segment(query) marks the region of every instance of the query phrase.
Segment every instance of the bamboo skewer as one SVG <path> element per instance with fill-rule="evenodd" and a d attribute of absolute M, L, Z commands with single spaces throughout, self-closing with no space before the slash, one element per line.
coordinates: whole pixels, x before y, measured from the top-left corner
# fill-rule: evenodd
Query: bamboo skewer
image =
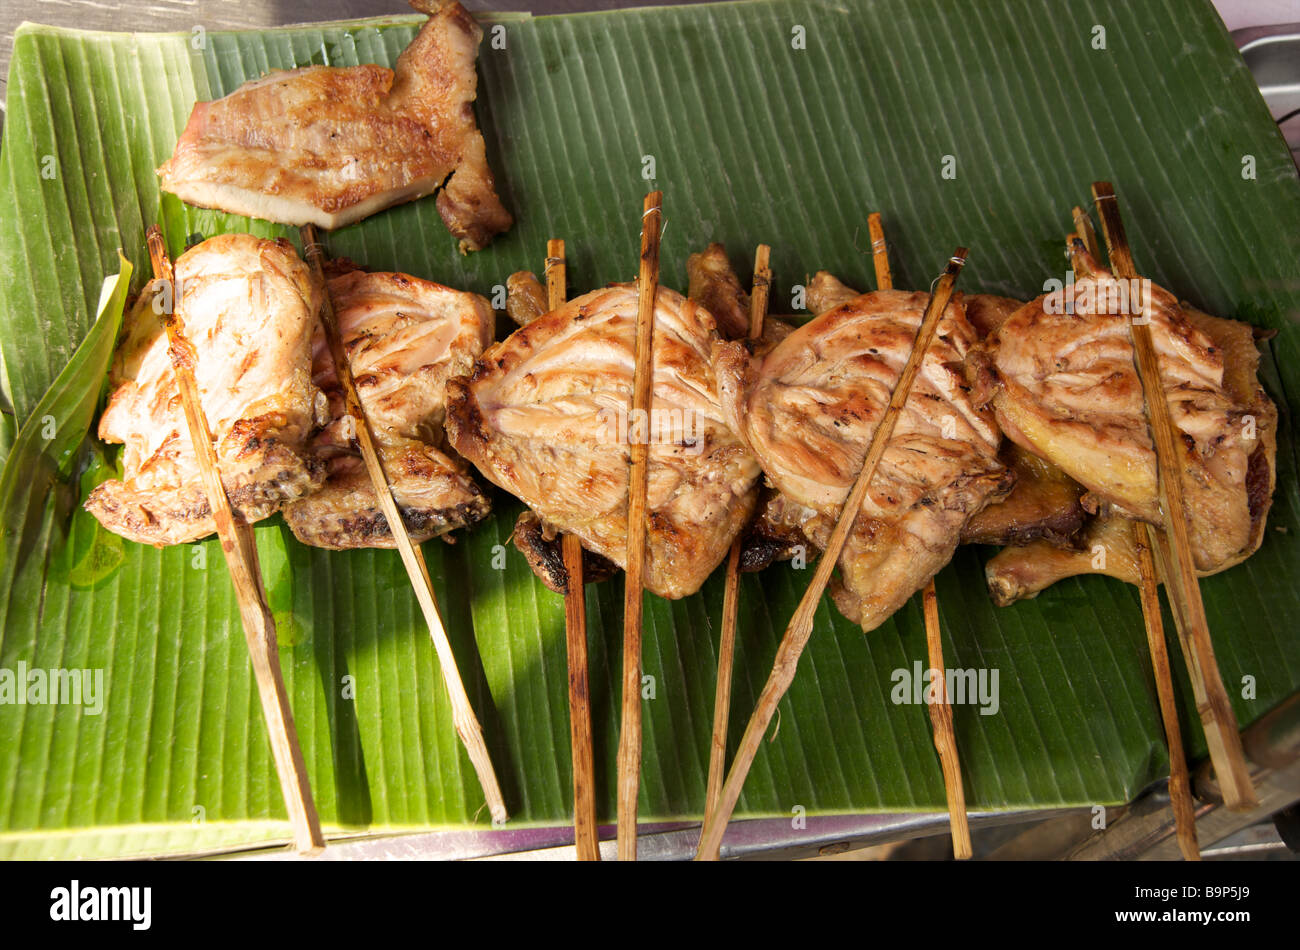
<path fill-rule="evenodd" d="M 1132 524 L 1132 535 L 1139 568 L 1141 605 L 1161 717 L 1170 758 L 1169 792 L 1179 847 L 1186 861 L 1200 861 L 1195 820 L 1195 808 L 1174 693 L 1171 668 L 1163 627 L 1158 590 L 1158 583 L 1152 551 L 1153 528 L 1135 520 Z M 1089 268 L 1081 261 L 1079 251 L 1084 250 L 1094 262 L 1099 259 L 1095 236 L 1087 217 L 1077 205 L 1074 210 L 1075 234 L 1070 236 L 1071 258 L 1076 278 L 1090 276 Z"/>
<path fill-rule="evenodd" d="M 464 745 L 481 784 L 493 823 L 504 824 L 508 816 L 480 727 L 459 674 L 457 664 L 439 614 L 431 580 L 421 551 L 411 541 L 388 484 L 355 384 L 329 293 L 325 290 L 321 311 L 321 319 L 344 399 L 345 411 L 352 417 L 357 442 L 380 508 L 384 514 L 409 577 L 432 639 L 452 705 L 454 727 Z M 321 286 L 327 289 L 323 269 L 323 246 L 318 243 L 314 226 L 307 224 L 300 229 L 305 256 Z"/>
<path fill-rule="evenodd" d="M 1100 254 L 1095 231 L 1090 218 L 1082 207 L 1077 205 L 1071 210 L 1076 234 L 1083 244 L 1084 248 L 1094 261 L 1100 261 Z"/>
<path fill-rule="evenodd" d="M 860 472 L 851 489 L 811 581 L 784 634 L 772 670 L 744 734 L 716 807 L 707 815 L 696 860 L 716 860 L 719 856 L 722 838 L 762 738 L 795 675 L 798 660 L 811 635 L 816 610 L 860 509 L 873 477 L 927 351 L 952 294 L 955 282 L 965 262 L 966 248 L 959 247 L 936 282 L 911 351 L 883 415 L 871 439 Z"/>
<path fill-rule="evenodd" d="M 1196 812 L 1173 688 L 1171 666 L 1164 634 L 1152 548 L 1154 531 L 1149 525 L 1134 521 L 1132 530 L 1142 584 L 1140 590 L 1145 625 L 1160 709 L 1170 757 L 1169 791 L 1178 844 L 1185 861 L 1201 861 L 1196 825 Z"/>
<path fill-rule="evenodd" d="M 954 855 L 957 860 L 970 859 L 973 853 L 952 712 L 947 689 L 935 584 L 933 577 L 927 581 L 922 593 L 922 603 L 926 632 L 929 668 L 940 675 L 940 701 L 928 705 L 935 747 L 939 756 L 949 814 Z M 893 286 L 881 216 L 876 212 L 867 217 L 878 290 L 891 290 Z"/>
<path fill-rule="evenodd" d="M 1162 384 L 1156 353 L 1149 324 L 1129 321 L 1134 348 L 1134 359 L 1143 388 L 1150 430 L 1156 451 L 1160 506 L 1165 520 L 1164 530 L 1151 533 L 1155 558 L 1161 568 L 1210 753 L 1226 807 L 1233 810 L 1251 810 L 1259 805 L 1245 761 L 1238 725 L 1218 668 L 1199 589 L 1188 532 L 1176 432 Z M 1122 280 L 1138 277 L 1123 227 L 1114 190 L 1109 182 L 1094 182 L 1092 188 L 1114 274 Z"/>
<path fill-rule="evenodd" d="M 641 656 L 643 589 L 646 530 L 650 417 L 653 381 L 654 310 L 659 278 L 659 255 L 662 218 L 662 191 L 654 191 L 646 196 L 643 207 L 634 357 L 635 369 L 628 433 L 635 432 L 634 420 L 644 418 L 646 439 L 629 438 L 629 488 L 624 613 L 622 712 L 618 758 L 617 849 L 619 860 L 635 860 L 637 851 L 637 805 L 642 747 L 641 708 Z"/>
<path fill-rule="evenodd" d="M 569 714 L 573 776 L 575 848 L 578 861 L 600 861 L 594 785 L 594 759 L 590 708 L 586 618 L 583 567 L 583 549 L 579 538 L 571 532 L 561 537 L 562 556 L 566 573 L 565 611 Z M 549 309 L 553 311 L 563 306 L 566 300 L 566 262 L 564 240 L 553 239 L 548 242 L 545 272 Z"/>
<path fill-rule="evenodd" d="M 199 355 L 184 334 L 180 297 L 161 231 L 156 224 L 147 230 L 147 242 L 155 279 L 167 283 L 172 293 L 172 307 L 164 319 L 171 360 L 203 484 L 236 594 L 274 759 L 297 850 L 305 854 L 319 853 L 325 846 L 280 665 L 275 622 L 267 601 L 251 525 L 236 518 L 220 479 L 213 437 L 201 403 L 195 372 Z"/>
<path fill-rule="evenodd" d="M 723 609 L 709 768 L 706 790 L 705 813 L 711 812 L 717 804 L 725 774 L 725 753 L 729 718 L 740 578 L 739 568 L 743 539 L 739 535 L 733 543 L 728 557 Z M 749 341 L 761 339 L 770 289 L 771 273 L 769 265 L 770 247 L 761 243 L 756 250 L 750 308 Z"/>

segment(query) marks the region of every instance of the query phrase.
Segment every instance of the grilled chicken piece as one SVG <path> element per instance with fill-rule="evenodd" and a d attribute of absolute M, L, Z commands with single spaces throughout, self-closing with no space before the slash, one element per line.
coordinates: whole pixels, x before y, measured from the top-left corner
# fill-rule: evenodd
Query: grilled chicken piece
<path fill-rule="evenodd" d="M 807 306 L 814 314 L 821 314 L 855 299 L 861 294 L 847 285 L 834 275 L 826 271 L 818 271 L 807 287 Z"/>
<path fill-rule="evenodd" d="M 237 234 L 211 238 L 183 254 L 174 262 L 184 332 L 197 351 L 196 377 L 202 407 L 214 436 L 220 475 L 235 512 L 249 523 L 262 519 L 318 485 L 324 472 L 304 448 L 309 434 L 324 417 L 325 400 L 311 379 L 311 339 L 323 293 L 290 244 Z M 159 316 L 171 300 L 160 282 L 152 282 L 125 317 L 125 333 L 110 372 L 111 397 L 99 424 L 99 437 L 106 442 L 123 444 L 123 479 L 104 482 L 93 491 L 84 505 L 106 528 L 129 539 L 158 546 L 192 542 L 215 531 L 171 365 L 166 335 Z"/>
<path fill-rule="evenodd" d="M 714 317 L 720 334 L 727 339 L 741 339 L 747 336 L 750 322 L 749 299 L 731 265 L 723 246 L 716 242 L 710 244 L 704 251 L 690 255 L 688 259 L 688 297 L 702 306 Z"/>
<path fill-rule="evenodd" d="M 489 512 L 489 501 L 467 473 L 467 465 L 443 452 L 447 378 L 467 372 L 493 337 L 494 313 L 484 298 L 403 274 L 351 271 L 329 278 L 328 287 L 349 361 L 385 473 L 411 539 L 417 543 L 479 521 Z M 284 507 L 284 518 L 297 538 L 307 544 L 323 548 L 395 547 L 390 526 L 378 505 L 370 480 L 356 448 L 352 419 L 345 414 L 342 393 L 323 330 L 318 329 L 313 341 L 313 381 L 328 397 L 332 422 L 313 439 L 312 449 L 328 462 L 328 478 L 321 489 Z"/>
<path fill-rule="evenodd" d="M 968 318 L 980 338 L 984 339 L 999 328 L 1011 315 L 1024 306 L 1024 302 L 1011 298 L 985 294 L 972 294 L 964 297 Z"/>
<path fill-rule="evenodd" d="M 807 524 L 817 517 L 814 511 L 791 501 L 778 490 L 766 485 L 760 491 L 757 514 L 743 535 L 740 562 L 740 570 L 747 573 L 761 571 L 775 563 L 803 557 L 805 562 L 816 548 L 807 534 Z"/>
<path fill-rule="evenodd" d="M 1041 539 L 1053 545 L 1074 550 L 1088 515 L 1080 502 L 1085 490 L 1054 464 L 1006 440 L 1001 451 L 1003 462 L 1016 473 L 1015 485 L 1007 499 L 990 505 L 972 519 L 963 531 L 962 542 L 1001 545 L 1023 545 Z M 1018 300 L 992 295 L 976 294 L 963 297 L 968 318 L 982 340 L 995 332 L 1008 318 L 1026 304 Z M 983 387 L 973 387 L 972 397 L 977 405 L 984 405 L 994 395 L 985 376 Z"/>
<path fill-rule="evenodd" d="M 709 245 L 705 251 L 690 255 L 687 266 L 689 283 L 688 296 L 715 317 L 721 335 L 727 339 L 747 339 L 749 331 L 751 303 L 749 294 L 743 289 L 722 245 L 716 242 Z M 751 345 L 754 352 L 764 353 L 794 331 L 792 318 L 768 314 L 764 317 L 762 338 Z"/>
<path fill-rule="evenodd" d="M 1059 547 L 1073 547 L 1087 517 L 1082 502 L 1084 487 L 1055 465 L 1010 442 L 1005 442 L 1001 452 L 1002 463 L 1015 472 L 1015 486 L 1006 498 L 986 508 L 970 520 L 962 530 L 962 545 L 1023 545 L 1041 539 Z"/>
<path fill-rule="evenodd" d="M 1063 546 L 1048 540 L 1036 540 L 1028 544 L 1006 547 L 985 564 L 986 578 L 993 601 L 997 606 L 1007 606 L 1018 600 L 1036 597 L 1040 591 L 1064 578 L 1086 574 L 1105 574 L 1136 586 L 1140 584 L 1137 550 L 1133 541 L 1132 520 L 1108 515 L 1094 518 L 1078 538 L 1078 547 Z"/>
<path fill-rule="evenodd" d="M 819 548 L 824 548 L 914 342 L 928 297 L 925 293 L 882 291 L 858 295 L 813 319 L 786 338 L 761 361 L 751 360 L 741 343 L 718 346 L 719 383 L 728 420 L 758 457 L 768 479 L 783 495 L 774 522 L 796 527 Z M 1000 436 L 989 412 L 973 406 L 965 391 L 959 365 L 975 337 L 959 298 L 953 300 L 945 313 L 839 561 L 840 575 L 831 592 L 840 611 L 867 631 L 879 626 L 951 558 L 966 520 L 1010 490 L 1013 475 L 997 458 Z"/>
<path fill-rule="evenodd" d="M 1056 466 L 1007 441 L 1000 452 L 1003 463 L 1016 474 L 1015 486 L 1005 500 L 990 505 L 969 520 L 962 532 L 961 542 L 996 545 L 1023 545 L 1040 539 L 1059 547 L 1073 547 L 1088 517 L 1081 502 L 1085 489 Z"/>
<path fill-rule="evenodd" d="M 1183 314 L 1192 325 L 1207 334 L 1224 361 L 1223 387 L 1228 397 L 1254 417 L 1257 444 L 1249 455 L 1245 486 L 1250 522 L 1248 539 L 1241 552 L 1210 567 L 1197 570 L 1201 576 L 1225 570 L 1250 556 L 1262 542 L 1275 481 L 1277 410 L 1256 379 L 1259 357 L 1254 330 L 1245 323 L 1209 316 L 1183 303 Z M 1101 510 L 1072 547 L 1063 549 L 1054 539 L 1004 549 L 987 562 L 986 575 L 993 598 L 1000 606 L 1032 596 L 1061 578 L 1100 572 L 1138 585 L 1137 558 L 1132 539 L 1131 521 Z M 1084 498 L 1082 502 L 1096 506 L 1097 498 Z"/>
<path fill-rule="evenodd" d="M 448 432 L 453 446 L 493 482 L 526 502 L 548 529 L 578 535 L 584 547 L 625 568 L 629 438 L 649 437 L 647 552 L 644 587 L 672 600 L 694 593 L 723 558 L 754 508 L 758 464 L 723 421 L 709 352 L 718 338 L 712 316 L 670 289 L 660 288 L 656 300 L 652 407 L 649 420 L 628 418 L 634 368 L 633 351 L 637 293 L 632 284 L 618 284 L 582 296 L 531 322 L 485 352 L 471 376 L 448 384 Z"/>
<path fill-rule="evenodd" d="M 271 72 L 217 101 L 196 104 L 171 159 L 159 168 L 162 188 L 192 204 L 292 225 L 312 223 L 329 230 L 342 227 L 390 206 L 438 192 L 437 208 L 463 251 L 481 249 L 495 234 L 508 230 L 513 220 L 498 198 L 472 105 L 476 97 L 475 59 L 483 33 L 460 3 L 411 0 L 412 6 L 431 17 L 399 58 L 394 71 L 374 64 L 347 68 L 320 66 Z"/>
<path fill-rule="evenodd" d="M 1085 506 L 1109 505 L 1117 514 L 1159 524 L 1155 456 L 1147 425 L 1141 386 L 1134 366 L 1130 333 L 1115 282 L 1110 273 L 1088 260 L 1073 288 L 1042 297 L 1012 314 L 990 338 L 994 406 L 999 424 L 1010 440 L 1051 461 L 1088 489 Z M 1181 311 L 1175 297 L 1152 283 L 1144 299 L 1129 302 L 1150 324 L 1172 417 L 1181 434 L 1181 464 L 1189 530 L 1197 569 L 1210 572 L 1238 562 L 1254 550 L 1271 495 L 1276 410 L 1253 379 L 1257 355 L 1242 354 L 1231 379 L 1225 375 L 1224 348 L 1216 345 L 1204 320 L 1201 327 Z"/>
<path fill-rule="evenodd" d="M 507 312 L 511 319 L 520 326 L 524 326 L 548 312 L 548 302 L 546 289 L 532 272 L 522 271 L 511 275 L 507 280 Z"/>

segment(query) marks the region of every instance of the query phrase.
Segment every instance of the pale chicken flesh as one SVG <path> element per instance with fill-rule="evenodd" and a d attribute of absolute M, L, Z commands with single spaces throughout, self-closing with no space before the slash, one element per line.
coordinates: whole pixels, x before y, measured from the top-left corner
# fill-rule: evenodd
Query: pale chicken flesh
<path fill-rule="evenodd" d="M 752 514 L 759 466 L 723 420 L 710 351 L 719 340 L 711 315 L 674 291 L 661 287 L 656 297 L 652 407 L 649 418 L 630 417 L 637 291 L 633 285 L 614 285 L 585 295 L 533 320 L 484 354 L 471 377 L 449 383 L 448 430 L 453 446 L 491 480 L 526 503 L 549 530 L 575 534 L 585 548 L 626 567 L 629 441 L 640 438 L 650 442 L 645 588 L 674 600 L 695 592 L 726 555 L 732 541 Z"/>
<path fill-rule="evenodd" d="M 489 513 L 489 501 L 470 477 L 465 463 L 446 452 L 444 430 L 447 379 L 468 372 L 493 337 L 494 313 L 484 298 L 403 274 L 350 270 L 330 278 L 327 285 L 348 359 L 385 474 L 410 537 L 417 543 L 476 522 Z M 299 541 L 324 548 L 393 547 L 395 542 L 356 447 L 353 420 L 345 413 L 341 389 L 323 331 L 318 330 L 313 342 L 313 379 L 328 398 L 332 421 L 312 440 L 311 449 L 328 464 L 328 478 L 320 489 L 284 508 L 284 518 Z"/>
<path fill-rule="evenodd" d="M 1156 462 L 1131 344 L 1129 319 L 1149 320 L 1166 398 L 1180 438 L 1176 441 L 1190 537 L 1198 571 L 1214 571 L 1238 562 L 1256 548 L 1272 488 L 1273 424 L 1277 411 L 1253 379 L 1257 354 L 1242 368 L 1249 380 L 1225 377 L 1225 351 L 1208 332 L 1189 319 L 1173 296 L 1155 284 L 1135 285 L 1125 301 L 1110 273 L 1090 262 L 1070 289 L 1041 297 L 1013 313 L 990 337 L 987 347 L 994 378 L 992 403 L 1004 434 L 1019 445 L 1048 460 L 1086 488 L 1084 507 L 1159 524 L 1163 522 L 1157 495 Z"/>
<path fill-rule="evenodd" d="M 825 546 L 911 349 L 928 299 L 925 293 L 882 291 L 853 296 L 793 332 L 759 361 L 751 359 L 742 343 L 719 346 L 718 373 L 726 417 L 751 448 L 780 497 L 767 506 L 782 527 L 799 531 L 820 549 Z M 975 337 L 959 296 L 948 305 L 842 553 L 832 593 L 839 610 L 867 631 L 880 625 L 950 560 L 966 521 L 1010 489 L 1013 476 L 997 459 L 1000 438 L 991 413 L 970 403 L 959 366 Z"/>
<path fill-rule="evenodd" d="M 250 523 L 267 517 L 287 501 L 313 490 L 324 473 L 305 447 L 309 434 L 325 416 L 325 399 L 311 380 L 311 341 L 323 292 L 290 244 L 243 235 L 226 235 L 204 241 L 175 260 L 180 321 L 198 356 L 195 372 L 202 407 L 215 439 L 219 473 L 235 513 Z M 168 341 L 159 317 L 170 303 L 171 292 L 156 281 L 147 286 L 125 318 L 125 332 L 110 372 L 111 395 L 98 429 L 103 441 L 123 444 L 123 479 L 104 482 L 92 492 L 84 505 L 106 528 L 134 541 L 160 546 L 194 541 L 216 531 L 168 354 Z"/>
<path fill-rule="evenodd" d="M 431 16 L 391 70 L 374 64 L 351 67 L 314 66 L 266 74 L 219 100 L 196 104 L 171 159 L 159 168 L 162 188 L 192 204 L 292 225 L 312 223 L 327 229 L 342 227 L 385 208 L 437 192 L 436 207 L 463 250 L 478 250 L 513 223 L 498 197 L 473 107 L 477 92 L 475 61 L 483 32 L 460 3 L 412 0 L 412 6 Z"/>

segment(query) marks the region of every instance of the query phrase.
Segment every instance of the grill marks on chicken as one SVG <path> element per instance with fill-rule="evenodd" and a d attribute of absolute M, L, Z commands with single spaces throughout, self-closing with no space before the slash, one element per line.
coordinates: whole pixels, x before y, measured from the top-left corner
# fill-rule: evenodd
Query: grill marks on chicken
<path fill-rule="evenodd" d="M 1051 534 L 1025 545 L 1004 548 L 986 564 L 986 576 L 994 602 L 1003 605 L 1032 596 L 1064 577 L 1100 572 L 1134 584 L 1139 583 L 1131 520 L 1109 511 L 1107 506 L 1093 497 L 1088 503 L 1098 511 L 1077 536 L 1065 542 Z M 1262 542 L 1275 481 L 1277 410 L 1256 379 L 1260 356 L 1254 331 L 1248 324 L 1207 315 L 1183 303 L 1182 312 L 1189 323 L 1206 334 L 1224 361 L 1223 389 L 1227 397 L 1254 419 L 1255 443 L 1247 461 L 1244 489 L 1249 517 L 1248 537 L 1245 546 L 1233 555 L 1197 571 L 1201 576 L 1222 571 L 1246 559 Z M 1020 484 L 1006 504 L 1011 505 L 1020 489 Z"/>
<path fill-rule="evenodd" d="M 695 592 L 721 560 L 753 510 L 759 466 L 723 420 L 710 353 L 718 338 L 711 315 L 676 293 L 661 287 L 656 298 L 652 414 L 649 420 L 628 419 L 634 365 L 633 350 L 637 295 L 634 285 L 620 283 L 585 295 L 532 321 L 484 354 L 471 377 L 448 383 L 448 432 L 453 446 L 491 480 L 526 503 L 549 529 L 575 534 L 588 549 L 625 568 L 629 438 L 650 437 L 646 588 L 673 600 Z"/>
<path fill-rule="evenodd" d="M 729 421 L 743 436 L 781 496 L 772 524 L 799 530 L 819 548 L 825 545 L 863 461 L 867 447 L 910 352 L 929 295 L 884 290 L 855 296 L 800 327 L 757 363 L 749 360 L 742 344 L 724 344 L 719 348 L 718 369 L 723 404 Z M 1013 478 L 997 457 L 1000 436 L 990 413 L 975 406 L 966 393 L 960 365 L 975 336 L 959 299 L 954 299 L 944 316 L 840 558 L 840 575 L 831 591 L 842 613 L 869 631 L 883 622 L 951 558 L 966 520 L 1009 490 Z"/>
<path fill-rule="evenodd" d="M 304 444 L 325 413 L 324 399 L 311 379 L 311 340 L 322 291 L 289 243 L 241 235 L 226 235 L 206 241 L 177 258 L 175 266 L 183 330 L 199 354 L 195 372 L 202 407 L 214 435 L 220 476 L 235 512 L 250 523 L 270 516 L 285 501 L 307 493 L 320 483 L 322 472 Z M 158 546 L 191 542 L 215 531 L 171 365 L 166 335 L 158 316 L 170 298 L 154 299 L 164 290 L 160 282 L 152 282 L 125 317 L 125 334 L 110 372 L 111 397 L 99 424 L 99 437 L 106 442 L 124 444 L 122 480 L 107 481 L 94 490 L 84 505 L 106 528 L 132 540 Z"/>
<path fill-rule="evenodd" d="M 352 270 L 330 278 L 328 285 L 344 346 L 385 473 L 410 536 L 417 543 L 476 522 L 488 514 L 489 501 L 467 473 L 467 465 L 443 452 L 447 378 L 468 372 L 493 336 L 494 314 L 484 298 L 406 275 Z M 395 542 L 356 447 L 352 419 L 345 414 L 342 393 L 323 330 L 318 329 L 313 340 L 313 379 L 328 398 L 332 421 L 312 441 L 312 449 L 328 464 L 328 479 L 318 491 L 285 507 L 284 517 L 295 536 L 305 543 L 324 548 L 393 547 Z"/>
<path fill-rule="evenodd" d="M 1042 297 L 1011 315 L 990 337 L 991 364 L 997 375 L 993 401 L 999 425 L 1011 440 L 1057 465 L 1089 491 L 1082 503 L 1092 511 L 1107 509 L 1124 516 L 1160 524 L 1155 456 L 1147 425 L 1141 386 L 1133 362 L 1128 317 L 1118 313 L 1109 272 L 1099 267 L 1076 282 L 1064 299 Z M 1257 547 L 1273 476 L 1255 477 L 1254 504 L 1251 487 L 1252 458 L 1259 454 L 1254 469 L 1271 471 L 1271 420 L 1277 412 L 1254 380 L 1255 357 L 1234 353 L 1235 395 L 1225 376 L 1225 350 L 1181 311 L 1174 296 L 1151 283 L 1140 313 L 1149 320 L 1174 425 L 1180 430 L 1181 476 L 1188 506 L 1187 519 L 1197 569 L 1209 572 L 1240 561 Z M 1254 416 L 1256 437 L 1251 440 L 1248 416 Z"/>
<path fill-rule="evenodd" d="M 293 225 L 312 223 L 327 229 L 342 227 L 392 205 L 438 192 L 437 208 L 463 251 L 480 249 L 513 221 L 499 200 L 472 105 L 476 97 L 475 60 L 483 32 L 460 3 L 412 0 L 412 6 L 431 17 L 399 58 L 394 71 L 374 64 L 345 68 L 321 66 L 274 72 L 245 84 L 223 99 L 196 105 L 171 159 L 159 168 L 162 188 L 190 203 Z"/>

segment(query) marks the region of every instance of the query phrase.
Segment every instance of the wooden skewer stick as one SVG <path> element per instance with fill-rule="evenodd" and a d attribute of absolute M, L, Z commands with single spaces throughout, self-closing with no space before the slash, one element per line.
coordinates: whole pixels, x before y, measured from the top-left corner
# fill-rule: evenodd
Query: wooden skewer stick
<path fill-rule="evenodd" d="M 1133 522 L 1133 540 L 1137 552 L 1141 584 L 1140 593 L 1149 649 L 1170 759 L 1169 793 L 1175 820 L 1176 837 L 1185 861 L 1201 861 L 1196 825 L 1196 812 L 1173 688 L 1170 660 L 1165 639 L 1158 592 L 1156 570 L 1152 554 L 1154 530 L 1149 524 Z"/>
<path fill-rule="evenodd" d="M 146 236 L 155 279 L 165 282 L 171 291 L 172 308 L 163 319 L 170 346 L 169 352 L 203 484 L 238 601 L 243 626 L 274 759 L 297 850 L 305 854 L 319 853 L 325 845 L 280 665 L 275 622 L 267 601 L 251 525 L 235 517 L 220 478 L 213 436 L 201 404 L 195 372 L 199 354 L 184 334 L 180 295 L 160 228 L 151 224 Z"/>
<path fill-rule="evenodd" d="M 814 619 L 824 591 L 859 512 L 879 462 L 884 453 L 925 354 L 934 338 L 941 316 L 950 300 L 955 282 L 965 262 L 967 248 L 959 247 L 936 282 L 910 354 L 892 394 L 888 405 L 870 441 L 862 468 L 848 496 L 812 579 L 796 610 L 779 646 L 773 668 L 745 731 L 717 807 L 707 815 L 696 860 L 715 860 L 719 857 L 722 838 L 764 734 L 794 678 L 798 660 L 810 637 Z"/>
<path fill-rule="evenodd" d="M 1132 524 L 1133 540 L 1139 567 L 1141 604 L 1160 711 L 1170 758 L 1169 792 L 1179 847 L 1186 861 L 1200 861 L 1200 855 L 1195 820 L 1195 809 L 1173 687 L 1171 667 L 1165 639 L 1158 590 L 1158 582 L 1152 552 L 1152 527 L 1135 520 Z M 1084 250 L 1093 261 L 1098 260 L 1094 233 L 1091 247 L 1087 239 L 1077 232 L 1070 236 L 1071 259 L 1076 278 L 1091 276 L 1090 269 L 1079 253 Z M 1077 206 L 1074 211 L 1076 230 L 1085 226 L 1091 234 L 1091 223 Z"/>
<path fill-rule="evenodd" d="M 928 705 L 932 726 L 933 738 L 940 761 L 950 819 L 951 833 L 955 859 L 968 860 L 973 854 L 952 711 L 946 689 L 946 680 L 935 584 L 932 577 L 923 588 L 922 602 L 926 633 L 929 669 L 939 672 L 940 701 Z M 878 290 L 894 289 L 881 216 L 876 212 L 867 217 Z"/>
<path fill-rule="evenodd" d="M 323 247 L 318 243 L 314 226 L 309 224 L 299 230 L 308 263 L 324 289 L 321 319 L 344 399 L 345 410 L 352 419 L 358 445 L 378 503 L 389 526 L 427 624 L 451 701 L 454 727 L 464 745 L 481 784 L 493 823 L 502 825 L 508 816 L 480 727 L 459 674 L 457 664 L 439 614 L 432 584 L 422 553 L 411 541 L 388 484 L 355 383 L 324 276 Z"/>
<path fill-rule="evenodd" d="M 733 543 L 728 557 L 721 632 L 709 769 L 706 789 L 705 814 L 711 812 L 717 804 L 725 774 L 725 755 L 729 716 L 740 579 L 740 559 L 744 539 L 738 536 Z M 771 278 L 769 245 L 760 244 L 756 251 L 750 309 L 749 340 L 761 339 L 768 302 Z"/>
<path fill-rule="evenodd" d="M 590 709 L 586 619 L 582 546 L 579 537 L 569 532 L 561 538 L 562 557 L 567 575 L 565 601 L 566 643 L 569 711 L 573 776 L 575 847 L 578 861 L 600 861 L 596 816 L 593 741 Z M 564 240 L 553 239 L 548 242 L 545 274 L 548 293 L 548 308 L 553 311 L 563 306 L 566 300 L 566 262 Z"/>
<path fill-rule="evenodd" d="M 645 197 L 643 208 L 634 357 L 635 362 L 631 414 L 627 431 L 636 432 L 635 419 L 645 419 L 646 439 L 629 439 L 629 489 L 624 610 L 622 713 L 618 759 L 617 849 L 619 860 L 635 860 L 637 851 L 637 814 L 642 743 L 641 712 L 641 661 L 643 582 L 646 536 L 650 413 L 653 383 L 654 310 L 659 278 L 659 255 L 662 220 L 662 192 L 656 190 Z"/>
<path fill-rule="evenodd" d="M 1081 206 L 1076 205 L 1072 210 L 1072 216 L 1075 229 L 1075 233 L 1082 242 L 1084 248 L 1094 261 L 1100 261 L 1100 254 L 1095 231 L 1090 218 Z M 1075 256 L 1071 254 L 1072 261 Z"/>
<path fill-rule="evenodd" d="M 1199 588 L 1188 532 L 1178 444 L 1180 438 L 1171 419 L 1149 323 L 1129 320 L 1135 362 L 1144 393 L 1149 425 L 1156 450 L 1159 495 L 1165 530 L 1154 533 L 1154 551 L 1162 569 L 1207 742 L 1225 804 L 1232 810 L 1251 810 L 1259 805 L 1245 761 L 1238 725 L 1219 672 Z M 1114 273 L 1119 279 L 1134 279 L 1138 276 L 1123 227 L 1114 190 L 1109 182 L 1094 182 L 1092 189 Z"/>

